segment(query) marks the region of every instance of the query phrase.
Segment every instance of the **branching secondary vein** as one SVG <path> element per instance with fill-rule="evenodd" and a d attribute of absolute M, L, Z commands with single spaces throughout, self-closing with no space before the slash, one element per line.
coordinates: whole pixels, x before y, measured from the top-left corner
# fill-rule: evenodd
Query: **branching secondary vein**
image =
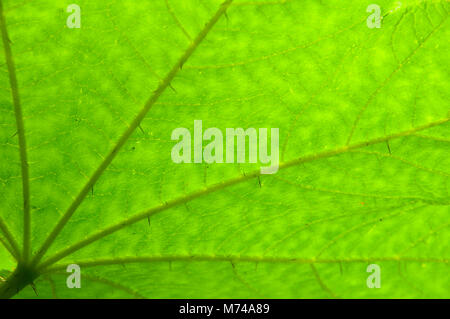
<path fill-rule="evenodd" d="M 248 174 L 224 181 L 185 196 L 172 200 L 148 210 L 137 214 L 129 218 L 96 233 L 72 245 L 56 254 L 40 264 L 38 268 L 42 269 L 51 265 L 57 262 L 63 258 L 86 246 L 107 236 L 126 227 L 158 213 L 212 193 L 230 186 L 238 184 L 260 176 L 261 173 L 259 169 Z M 405 131 L 345 146 L 332 150 L 326 151 L 311 155 L 302 157 L 279 164 L 279 169 L 285 169 L 300 164 L 334 156 L 348 152 L 357 149 L 380 143 L 397 138 L 408 136 L 420 131 L 447 123 L 450 119 L 446 118 Z"/>
<path fill-rule="evenodd" d="M 319 274 L 319 273 L 314 265 L 314 263 L 310 263 L 310 267 L 311 267 L 313 273 L 316 280 L 322 289 L 333 298 L 338 298 L 334 292 L 324 283 Z"/>
<path fill-rule="evenodd" d="M 16 261 L 19 260 L 20 256 L 14 251 L 7 241 L 0 237 L 0 242 L 11 255 Z"/>
<path fill-rule="evenodd" d="M 369 97 L 367 101 L 360 110 L 357 115 L 352 126 L 350 133 L 347 139 L 347 145 L 350 144 L 356 129 L 363 115 L 368 107 L 383 88 L 391 81 L 395 74 L 397 74 L 405 65 L 409 63 L 412 58 L 424 45 L 431 37 L 438 30 L 443 26 L 449 16 L 447 14 L 444 19 L 430 32 L 404 60 L 400 63 L 397 66 L 385 79 L 372 93 Z"/>
<path fill-rule="evenodd" d="M 20 257 L 20 250 L 18 245 L 16 241 L 6 225 L 2 218 L 0 216 L 0 229 L 2 233 L 3 233 L 6 240 L 9 244 L 12 251 L 11 252 L 16 259 L 18 260 Z"/>
<path fill-rule="evenodd" d="M 142 121 L 148 112 L 172 81 L 184 64 L 194 52 L 216 23 L 229 7 L 233 0 L 226 0 L 220 7 L 214 15 L 209 21 L 182 55 L 157 88 L 153 93 L 142 109 L 119 139 L 113 148 L 93 174 L 64 214 L 36 254 L 33 259 L 31 264 L 36 266 L 47 251 L 61 231 L 83 201 L 86 196 L 100 177 L 116 156 L 119 151 Z"/>
<path fill-rule="evenodd" d="M 31 252 L 30 238 L 31 228 L 30 203 L 29 174 L 24 126 L 23 117 L 18 87 L 14 62 L 10 45 L 10 41 L 7 30 L 2 1 L 0 0 L 0 25 L 4 50 L 8 71 L 14 107 L 19 143 L 20 156 L 23 194 L 24 220 L 23 245 L 23 256 L 24 262 L 27 262 Z"/>
<path fill-rule="evenodd" d="M 448 264 L 450 260 L 445 258 L 409 257 L 400 256 L 380 257 L 366 257 L 344 258 L 329 259 L 325 258 L 312 258 L 278 257 L 244 256 L 199 255 L 173 255 L 171 256 L 155 256 L 129 257 L 106 259 L 101 259 L 86 261 L 77 261 L 77 265 L 84 268 L 91 267 L 140 263 L 175 262 L 234 262 L 267 263 L 290 264 L 320 264 L 359 263 L 382 262 L 408 262 L 431 263 L 441 263 Z M 69 264 L 58 264 L 45 270 L 44 273 L 51 273 L 66 269 Z"/>

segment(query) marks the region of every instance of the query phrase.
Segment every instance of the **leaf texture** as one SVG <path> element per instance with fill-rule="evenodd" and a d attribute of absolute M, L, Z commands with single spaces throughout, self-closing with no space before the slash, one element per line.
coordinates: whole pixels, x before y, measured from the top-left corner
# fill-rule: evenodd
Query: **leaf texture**
<path fill-rule="evenodd" d="M 449 298 L 450 135 L 449 130 L 449 1 L 378 1 L 383 16 L 381 28 L 369 29 L 366 24 L 368 1 L 263 1 L 178 0 L 97 2 L 80 0 L 82 23 L 80 30 L 65 27 L 67 1 L 41 0 L 18 2 L 2 0 L 6 33 L 0 55 L 0 191 L 0 268 L 9 273 L 29 257 L 40 276 L 35 280 L 36 292 L 29 285 L 14 297 L 25 298 Z M 194 120 L 203 120 L 203 128 L 280 128 L 280 170 L 274 175 L 260 175 L 259 164 L 175 164 L 171 159 L 171 131 L 182 126 L 192 131 Z M 74 263 L 82 266 L 82 289 L 66 288 L 66 265 Z M 366 285 L 368 263 L 381 266 L 382 288 L 370 290 Z M 23 203 L 29 185 L 30 219 Z M 11 80 L 11 62 L 17 77 L 16 89 Z M 20 96 L 21 114 L 17 113 L 16 93 Z M 16 123 L 18 117 L 24 124 L 24 131 Z"/>

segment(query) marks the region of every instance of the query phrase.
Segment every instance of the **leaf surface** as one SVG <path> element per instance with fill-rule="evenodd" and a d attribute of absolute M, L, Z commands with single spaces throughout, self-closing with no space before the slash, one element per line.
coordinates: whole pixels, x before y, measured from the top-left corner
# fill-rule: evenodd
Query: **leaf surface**
<path fill-rule="evenodd" d="M 78 0 L 83 24 L 79 30 L 65 27 L 67 1 L 36 0 L 22 2 L 2 1 L 17 76 L 26 136 L 31 198 L 31 245 L 33 256 L 39 255 L 43 245 L 48 247 L 37 265 L 43 273 L 35 282 L 38 298 L 327 298 L 331 297 L 364 298 L 449 298 L 450 135 L 449 130 L 449 39 L 448 1 L 382 1 L 382 27 L 376 30 L 366 27 L 368 1 L 235 1 L 225 10 L 221 1 L 180 0 L 96 2 Z M 280 170 L 274 175 L 259 175 L 260 164 L 174 164 L 171 159 L 171 131 L 182 126 L 192 131 L 194 120 L 203 120 L 203 128 L 280 128 Z M 24 215 L 21 158 L 5 49 L 1 51 L 0 89 L 0 177 L 1 219 L 22 250 L 24 234 Z M 66 214 L 123 136 L 141 110 L 162 89 L 146 115 L 82 198 L 72 214 Z M 0 230 L 0 269 L 13 272 L 16 263 L 6 247 L 12 248 L 5 233 Z M 82 269 L 82 289 L 67 289 L 65 266 L 76 262 Z M 367 265 L 374 263 L 381 266 L 382 289 L 367 289 Z M 70 217 L 52 241 L 48 236 L 65 215 Z M 37 298 L 29 285 L 15 297 Z"/>

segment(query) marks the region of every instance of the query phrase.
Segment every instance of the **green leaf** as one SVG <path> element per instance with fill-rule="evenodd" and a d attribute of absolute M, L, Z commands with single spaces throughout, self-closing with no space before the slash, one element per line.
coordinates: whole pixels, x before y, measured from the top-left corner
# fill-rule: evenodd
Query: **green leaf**
<path fill-rule="evenodd" d="M 78 0 L 81 11 L 81 28 L 67 28 L 67 0 L 2 1 L 0 87 L 0 241 L 1 297 L 38 298 L 380 298 L 446 298 L 450 297 L 449 257 L 450 155 L 449 113 L 449 1 L 377 1 L 382 13 L 381 28 L 368 29 L 366 8 L 373 1 L 229 0 L 88 1 Z M 194 120 L 203 120 L 203 128 L 280 128 L 280 166 L 277 174 L 260 174 L 260 164 L 173 163 L 171 131 L 183 127 L 193 131 Z M 81 289 L 69 289 L 66 285 L 68 264 L 81 266 Z M 380 265 L 381 288 L 367 288 L 368 264 Z"/>

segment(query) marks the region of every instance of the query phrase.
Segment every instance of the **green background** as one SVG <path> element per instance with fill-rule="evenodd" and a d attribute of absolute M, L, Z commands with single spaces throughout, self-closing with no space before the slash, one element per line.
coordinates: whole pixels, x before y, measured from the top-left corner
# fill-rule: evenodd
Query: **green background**
<path fill-rule="evenodd" d="M 179 127 L 193 128 L 194 120 L 203 120 L 203 128 L 280 128 L 280 161 L 285 162 L 312 155 L 312 159 L 259 178 L 249 178 L 162 211 L 88 245 L 61 260 L 35 281 L 37 296 L 29 285 L 15 297 L 25 298 L 332 298 L 449 298 L 450 131 L 448 122 L 422 130 L 422 126 L 449 118 L 449 1 L 375 1 L 326 0 L 256 1 L 235 0 L 210 30 L 92 189 L 46 253 L 44 260 L 98 231 L 148 209 L 258 170 L 259 164 L 174 164 L 171 159 L 171 131 Z M 66 25 L 68 1 L 54 0 L 17 1 L 3 0 L 3 5 L 21 96 L 30 174 L 32 248 L 35 253 L 84 185 L 173 66 L 220 7 L 221 0 L 75 1 L 81 8 L 81 29 L 69 29 Z M 4 50 L 0 52 L 0 215 L 21 247 L 23 224 L 22 186 L 18 139 Z M 67 289 L 65 264 L 80 263 L 82 271 L 82 289 Z M 382 28 L 368 29 L 366 6 L 376 2 L 382 8 Z M 366 267 L 373 262 L 381 266 L 381 289 L 368 289 Z M 12 272 L 18 262 L 0 245 L 0 269 Z M 383 137 L 382 141 L 325 157 L 316 154 Z M 400 132 L 408 132 L 396 139 L 389 136 Z M 113 265 L 98 265 L 106 258 Z"/>

